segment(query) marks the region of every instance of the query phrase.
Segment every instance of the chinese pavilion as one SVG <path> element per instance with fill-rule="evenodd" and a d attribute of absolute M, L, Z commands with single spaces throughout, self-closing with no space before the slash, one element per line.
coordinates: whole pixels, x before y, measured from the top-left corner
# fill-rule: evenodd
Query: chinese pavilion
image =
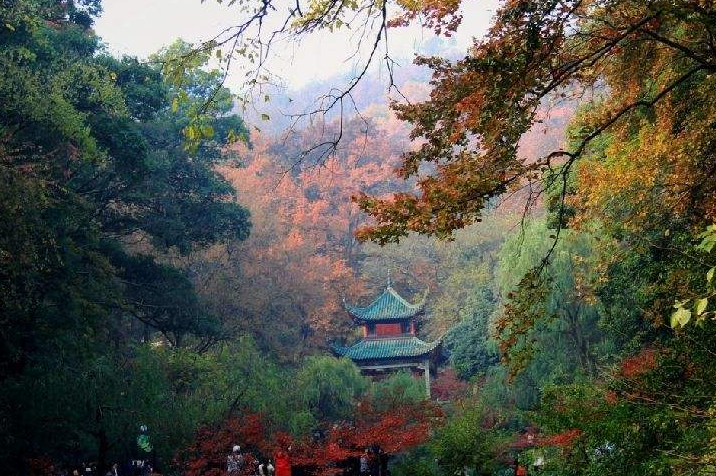
<path fill-rule="evenodd" d="M 424 314 L 424 299 L 419 304 L 411 304 L 399 295 L 389 284 L 383 293 L 365 308 L 345 304 L 346 309 L 356 323 L 362 327 L 363 338 L 351 346 L 332 346 L 332 350 L 337 356 L 351 358 L 365 375 L 376 375 L 400 369 L 408 369 L 424 375 L 427 395 L 430 396 L 430 375 L 435 373 L 435 368 L 440 351 L 440 340 L 428 343 L 418 338 L 416 334 L 421 318 Z"/>

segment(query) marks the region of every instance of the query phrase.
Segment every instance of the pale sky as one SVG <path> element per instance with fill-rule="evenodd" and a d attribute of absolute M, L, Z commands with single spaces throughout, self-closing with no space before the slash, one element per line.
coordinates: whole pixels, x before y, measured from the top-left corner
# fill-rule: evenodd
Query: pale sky
<path fill-rule="evenodd" d="M 112 53 L 138 56 L 144 58 L 180 37 L 192 43 L 210 38 L 226 27 L 237 23 L 235 16 L 236 9 L 219 4 L 214 0 L 207 0 L 203 4 L 198 0 L 104 0 L 104 14 L 96 22 L 96 31 L 108 45 Z M 346 59 L 355 47 L 349 31 L 338 34 L 322 34 L 307 38 L 300 45 L 281 43 L 276 50 L 270 67 L 272 72 L 282 77 L 290 89 L 299 89 L 314 80 L 323 80 L 339 75 L 351 73 L 357 65 L 356 60 Z M 481 37 L 486 31 L 499 0 L 465 0 L 463 23 L 453 38 L 444 40 L 439 48 L 463 53 L 471 43 L 473 37 Z M 416 53 L 424 52 L 428 46 L 435 48 L 434 34 L 417 26 L 389 30 L 389 45 L 392 57 L 409 62 Z M 231 77 L 226 85 L 231 87 Z"/>

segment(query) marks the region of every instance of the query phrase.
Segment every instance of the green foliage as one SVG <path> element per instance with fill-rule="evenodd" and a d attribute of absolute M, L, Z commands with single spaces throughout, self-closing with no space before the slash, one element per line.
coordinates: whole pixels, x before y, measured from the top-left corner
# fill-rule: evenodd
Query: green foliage
<path fill-rule="evenodd" d="M 295 381 L 299 400 L 311 413 L 316 420 L 339 420 L 347 417 L 352 414 L 354 407 L 358 400 L 366 391 L 368 387 L 368 382 L 360 373 L 359 369 L 348 359 L 338 359 L 328 356 L 308 357 L 296 374 Z"/>
<path fill-rule="evenodd" d="M 221 323 L 206 313 L 186 272 L 169 264 L 169 255 L 177 256 L 221 241 L 245 239 L 249 231 L 248 212 L 236 202 L 232 190 L 215 168 L 229 158 L 222 152 L 230 132 L 246 131 L 240 119 L 230 113 L 226 103 L 207 112 L 204 119 L 216 132 L 211 141 L 202 141 L 192 154 L 181 135 L 189 116 L 170 113 L 170 87 L 158 69 L 131 58 L 114 59 L 102 52 L 100 40 L 88 29 L 101 6 L 98 1 L 69 1 L 21 0 L 10 2 L 0 10 L 0 191 L 0 288 L 0 319 L 4 329 L 0 338 L 0 438 L 0 464 L 8 474 L 23 473 L 26 460 L 46 454 L 62 462 L 91 457 L 104 466 L 110 456 L 125 458 L 134 446 L 138 425 L 143 422 L 153 427 L 152 443 L 166 461 L 201 421 L 210 421 L 216 414 L 186 410 L 189 406 L 206 407 L 205 402 L 184 397 L 162 359 L 150 356 L 149 341 L 205 349 L 222 337 Z M 210 79 L 198 72 L 192 76 L 188 98 L 199 103 Z"/>
<path fill-rule="evenodd" d="M 514 360 L 513 368 L 518 371 L 536 357 L 548 362 L 553 376 L 574 374 L 595 375 L 598 358 L 609 351 L 611 345 L 599 328 L 601 316 L 600 304 L 592 289 L 594 274 L 590 259 L 598 235 L 583 232 L 576 234 L 563 229 L 559 241 L 551 251 L 547 264 L 542 261 L 548 254 L 554 238 L 542 220 L 528 225 L 522 233 L 517 234 L 507 241 L 500 253 L 501 260 L 498 278 L 503 295 L 508 297 L 505 316 L 498 321 L 498 330 L 502 348 L 509 358 Z"/>
<path fill-rule="evenodd" d="M 454 247 L 410 236 L 404 248 L 349 250 L 345 271 L 357 271 L 360 253 L 365 275 L 383 269 L 420 276 L 407 285 L 415 292 L 435 289 L 428 332 L 444 336 L 453 367 L 474 385 L 471 398 L 447 405 L 448 419 L 427 445 L 394 463 L 396 475 L 504 474 L 517 429 L 538 425 L 540 447 L 522 451 L 522 462 L 545 457 L 544 475 L 703 475 L 716 467 L 714 291 L 714 121 L 713 6 L 705 2 L 604 2 L 600 8 L 575 2 L 506 2 L 489 37 L 460 62 L 420 59 L 435 70 L 434 91 L 426 103 L 395 105 L 400 117 L 416 125 L 412 138 L 428 139 L 405 156 L 401 177 L 417 175 L 423 161 L 440 164 L 418 184 L 423 195 L 400 194 L 391 202 L 362 195 L 358 201 L 379 221 L 359 236 L 389 243 L 412 230 L 444 238 L 484 216 L 498 225 L 456 233 Z M 237 159 L 226 152 L 228 144 L 249 138 L 221 72 L 207 65 L 227 61 L 214 41 L 197 50 L 181 40 L 157 54 L 150 65 L 108 55 L 90 29 L 100 1 L 13 0 L 0 9 L 0 375 L 0 467 L 9 474 L 26 474 L 26 460 L 42 455 L 63 463 L 96 458 L 101 464 L 135 455 L 139 425 L 147 425 L 152 446 L 163 464 L 191 438 L 199 425 L 210 425 L 241 412 L 260 412 L 272 428 L 304 436 L 320 424 L 344 420 L 355 414 L 357 402 L 366 396 L 382 410 L 424 400 L 423 381 L 401 373 L 370 386 L 352 362 L 314 355 L 293 370 L 279 367 L 246 337 L 208 311 L 183 263 L 190 253 L 248 237 L 250 217 L 217 169 Z M 606 86 L 582 108 L 570 128 L 566 150 L 540 161 L 522 161 L 516 145 L 554 89 L 555 78 Z M 485 211 L 496 196 L 541 176 L 548 214 L 503 241 L 507 225 Z M 387 11 L 389 6 L 368 1 L 316 1 L 291 26 L 293 32 L 342 28 L 353 13 Z M 401 2 L 403 23 L 421 12 L 437 23 L 455 14 L 460 2 Z M 297 327 L 271 336 L 276 340 L 305 331 Z M 244 319 L 241 302 L 226 311 Z M 254 61 L 253 52 L 241 47 L 236 53 Z M 303 307 L 301 302 L 288 299 L 286 307 Z"/>
<path fill-rule="evenodd" d="M 374 383 L 371 387 L 371 400 L 376 403 L 376 410 L 381 411 L 391 408 L 398 408 L 402 406 L 420 402 L 426 400 L 425 384 L 423 378 L 417 378 L 406 372 L 397 372 L 384 379 Z"/>
<path fill-rule="evenodd" d="M 248 143 L 248 133 L 240 121 L 230 121 L 233 117 L 229 114 L 234 105 L 233 96 L 223 85 L 225 75 L 217 69 L 207 70 L 206 66 L 211 59 L 211 52 L 213 45 L 209 44 L 200 49 L 196 49 L 190 44 L 182 40 L 176 40 L 173 44 L 151 57 L 151 61 L 160 65 L 170 87 L 171 113 L 179 113 L 182 118 L 180 122 L 182 133 L 184 137 L 183 146 L 192 152 L 196 152 L 205 142 L 218 139 L 222 143 L 230 143 L 241 140 Z M 228 120 L 216 120 L 224 115 Z"/>
<path fill-rule="evenodd" d="M 626 472 L 636 475 L 663 474 L 701 474 L 707 459 L 701 459 L 711 452 L 711 399 L 707 396 L 714 388 L 714 369 L 710 362 L 709 351 L 704 343 L 713 338 L 711 330 L 690 329 L 692 335 L 671 341 L 672 349 L 660 351 L 644 351 L 626 360 L 611 372 L 609 381 L 605 384 L 597 382 L 571 385 L 551 386 L 545 389 L 542 406 L 536 418 L 544 430 L 554 434 L 560 434 L 577 428 L 581 434 L 570 444 L 570 452 L 559 451 L 555 448 L 548 452 L 548 474 L 563 474 L 568 471 L 572 474 L 617 474 Z M 684 371 L 684 362 L 690 362 L 690 371 Z"/>
<path fill-rule="evenodd" d="M 498 362 L 499 357 L 496 345 L 490 338 L 489 323 L 496 306 L 496 302 L 490 290 L 485 288 L 476 288 L 472 296 L 467 297 L 464 305 L 460 311 L 460 321 L 448 331 L 444 338 L 445 347 L 450 351 L 450 363 L 454 367 L 460 378 L 465 379 L 484 374 L 487 369 Z"/>
<path fill-rule="evenodd" d="M 716 319 L 716 310 L 709 310 L 709 300 L 716 296 L 716 282 L 714 282 L 714 275 L 716 271 L 716 267 L 712 266 L 707 269 L 704 278 L 704 282 L 705 292 L 688 299 L 677 300 L 673 306 L 676 310 L 672 313 L 670 323 L 672 328 L 685 327 L 691 320 L 693 315 L 696 324 L 703 324 L 707 318 Z M 701 240 L 699 244 L 695 247 L 697 252 L 701 252 L 707 255 L 711 253 L 716 243 L 716 224 L 712 224 L 707 227 L 705 231 L 698 235 Z M 692 305 L 691 310 L 686 307 Z"/>
<path fill-rule="evenodd" d="M 495 457 L 501 446 L 505 444 L 507 434 L 498 428 L 493 426 L 491 421 L 495 415 L 489 415 L 490 411 L 478 405 L 463 408 L 459 414 L 450 419 L 445 426 L 439 429 L 435 437 L 430 444 L 431 451 L 435 456 L 440 465 L 443 475 L 462 474 L 466 470 L 475 475 L 491 475 L 500 466 Z"/>
<path fill-rule="evenodd" d="M 416 449 L 405 455 L 400 456 L 391 466 L 391 473 L 403 476 L 415 474 L 423 476 L 449 476 L 456 475 L 485 476 L 497 474 L 507 469 L 505 455 L 510 438 L 510 433 L 505 425 L 506 421 L 498 414 L 477 402 L 468 402 L 458 407 L 443 426 L 436 430 L 431 439 L 424 447 Z"/>
<path fill-rule="evenodd" d="M 427 448 L 420 448 L 411 452 L 406 455 L 402 455 L 398 460 L 392 463 L 391 468 L 391 474 L 398 476 L 433 476 L 439 474 L 439 465 Z"/>

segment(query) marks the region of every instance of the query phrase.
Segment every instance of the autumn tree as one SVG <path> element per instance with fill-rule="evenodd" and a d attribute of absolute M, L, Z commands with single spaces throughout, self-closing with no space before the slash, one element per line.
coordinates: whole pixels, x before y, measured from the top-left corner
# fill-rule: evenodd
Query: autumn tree
<path fill-rule="evenodd" d="M 423 398 L 413 399 L 405 392 L 399 390 L 395 392 L 381 393 L 354 400 L 346 413 L 324 412 L 323 417 L 309 433 L 290 434 L 283 431 L 269 428 L 265 421 L 265 416 L 246 412 L 242 416 L 232 417 L 217 425 L 204 427 L 197 432 L 196 439 L 177 455 L 177 462 L 184 474 L 196 476 L 218 475 L 225 468 L 227 452 L 239 441 L 250 455 L 250 459 L 260 457 L 265 460 L 272 457 L 275 451 L 291 447 L 291 462 L 295 473 L 300 474 L 323 475 L 338 474 L 355 463 L 366 448 L 380 449 L 386 457 L 411 449 L 427 441 L 433 428 L 439 427 L 443 420 L 443 413 L 438 407 Z M 341 397 L 328 394 L 324 397 L 325 405 L 341 404 Z M 309 385 L 301 390 L 311 392 Z M 315 365 L 309 361 L 308 368 Z"/>
<path fill-rule="evenodd" d="M 353 234 L 365 218 L 350 201 L 351 195 L 362 190 L 385 194 L 397 187 L 391 169 L 397 159 L 397 145 L 402 140 L 400 131 L 385 129 L 378 123 L 356 119 L 346 126 L 345 139 L 340 154 L 325 160 L 318 151 L 298 164 L 295 158 L 322 133 L 319 129 L 307 129 L 285 140 L 256 134 L 252 139 L 253 148 L 238 151 L 243 163 L 240 167 L 223 167 L 222 172 L 237 189 L 242 202 L 251 210 L 254 225 L 251 237 L 245 242 L 212 249 L 209 253 L 197 255 L 194 264 L 200 287 L 218 315 L 237 316 L 232 325 L 237 329 L 258 334 L 261 344 L 292 359 L 326 344 L 327 339 L 341 335 L 351 328 L 341 298 L 356 299 L 364 294 L 364 282 L 358 274 L 359 265 L 364 259 L 364 250 Z"/>

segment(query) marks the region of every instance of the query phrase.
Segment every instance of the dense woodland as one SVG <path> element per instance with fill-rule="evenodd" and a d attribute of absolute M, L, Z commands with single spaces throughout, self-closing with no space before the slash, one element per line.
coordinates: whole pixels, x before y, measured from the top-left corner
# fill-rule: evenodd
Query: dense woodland
<path fill-rule="evenodd" d="M 214 476 L 225 474 L 227 452 L 238 442 L 258 459 L 292 445 L 295 475 L 349 474 L 365 447 L 381 448 L 394 476 L 563 475 L 716 475 L 716 3 L 708 0 L 505 0 L 495 15 L 491 30 L 458 59 L 419 56 L 414 60 L 425 78 L 390 84 L 391 102 L 371 102 L 371 72 L 350 79 L 346 91 L 323 97 L 308 121 L 295 123 L 288 134 L 251 126 L 225 73 L 231 61 L 249 57 L 264 31 L 251 36 L 255 23 L 290 12 L 279 33 L 300 36 L 349 28 L 361 18 L 377 21 L 377 41 L 413 21 L 437 35 L 451 35 L 461 22 L 461 0 L 319 0 L 278 8 L 271 1 L 243 2 L 231 36 L 196 45 L 179 40 L 146 59 L 112 56 L 92 27 L 102 9 L 101 0 L 0 0 L 0 474 L 49 476 L 92 460 L 103 475 L 111 463 L 141 457 L 140 426 L 147 426 L 153 463 L 163 475 Z M 352 342 L 358 337 L 341 301 L 366 302 L 390 281 L 404 295 L 417 299 L 428 291 L 424 337 L 443 339 L 444 365 L 433 384 L 433 400 L 426 399 L 422 382 L 402 372 L 373 383 L 350 361 L 330 356 L 329 342 Z M 368 106 L 349 113 L 346 100 Z"/>

